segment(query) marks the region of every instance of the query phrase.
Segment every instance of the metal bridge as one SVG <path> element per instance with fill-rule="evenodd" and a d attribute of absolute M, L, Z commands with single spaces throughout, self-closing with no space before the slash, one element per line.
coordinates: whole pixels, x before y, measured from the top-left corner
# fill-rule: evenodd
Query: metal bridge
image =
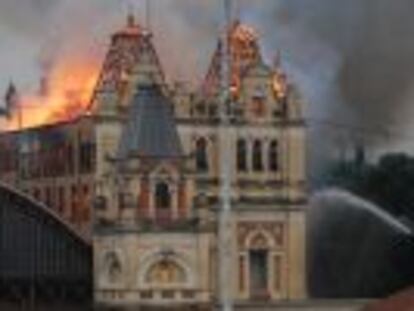
<path fill-rule="evenodd" d="M 13 300 L 33 302 L 38 301 L 84 301 L 92 298 L 92 249 L 90 243 L 80 236 L 66 223 L 45 206 L 22 193 L 0 182 L 0 300 Z"/>

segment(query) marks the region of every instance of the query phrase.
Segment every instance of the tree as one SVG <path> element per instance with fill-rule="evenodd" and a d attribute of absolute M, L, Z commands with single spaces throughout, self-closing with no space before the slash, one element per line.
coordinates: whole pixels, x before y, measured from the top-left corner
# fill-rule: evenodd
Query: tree
<path fill-rule="evenodd" d="M 325 185 L 344 188 L 362 197 L 372 201 L 395 216 L 400 217 L 407 217 L 414 221 L 414 192 L 412 188 L 414 184 L 414 157 L 408 155 L 403 153 L 396 153 L 392 154 L 386 154 L 381 157 L 377 164 L 362 163 L 355 161 L 342 162 L 334 164 L 329 170 Z"/>

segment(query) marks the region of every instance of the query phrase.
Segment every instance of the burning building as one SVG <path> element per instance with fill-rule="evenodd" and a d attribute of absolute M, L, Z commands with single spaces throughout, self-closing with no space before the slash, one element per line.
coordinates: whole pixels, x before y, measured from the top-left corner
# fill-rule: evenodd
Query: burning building
<path fill-rule="evenodd" d="M 220 264 L 217 254 L 217 230 L 220 200 L 220 173 L 218 132 L 220 104 L 220 76 L 224 45 L 219 41 L 206 76 L 198 90 L 190 91 L 183 85 L 168 85 L 153 42 L 152 34 L 129 17 L 127 25 L 113 36 L 90 100 L 76 105 L 75 113 L 54 114 L 45 121 L 61 121 L 1 134 L 0 173 L 1 179 L 18 187 L 69 220 L 87 235 L 93 232 L 95 279 L 95 298 L 98 303 L 114 305 L 135 304 L 149 306 L 195 305 L 211 308 L 219 294 L 216 271 Z M 305 275 L 305 206 L 307 201 L 305 175 L 305 126 L 301 111 L 301 101 L 295 86 L 289 83 L 279 64 L 267 65 L 261 54 L 258 35 L 253 29 L 236 21 L 228 31 L 231 60 L 231 94 L 229 147 L 234 160 L 229 163 L 231 175 L 231 241 L 232 279 L 228 280 L 234 300 L 242 303 L 260 301 L 273 302 L 302 299 L 306 296 Z"/>

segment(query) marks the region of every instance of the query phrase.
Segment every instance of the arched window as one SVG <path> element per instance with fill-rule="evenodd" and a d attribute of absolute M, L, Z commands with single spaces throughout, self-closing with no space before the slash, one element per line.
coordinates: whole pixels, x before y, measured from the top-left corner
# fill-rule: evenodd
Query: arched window
<path fill-rule="evenodd" d="M 161 182 L 156 185 L 155 194 L 156 209 L 169 209 L 170 207 L 171 201 L 171 197 L 168 185 L 163 182 Z"/>
<path fill-rule="evenodd" d="M 255 140 L 253 146 L 253 170 L 256 171 L 263 171 L 263 162 L 262 145 L 261 141 L 257 140 Z"/>
<path fill-rule="evenodd" d="M 239 139 L 237 142 L 237 169 L 240 171 L 247 171 L 247 145 L 245 140 L 243 139 Z"/>
<path fill-rule="evenodd" d="M 274 140 L 274 141 L 271 142 L 269 148 L 269 152 L 268 156 L 269 166 L 270 171 L 276 172 L 279 168 L 279 163 L 278 146 L 278 142 Z"/>
<path fill-rule="evenodd" d="M 209 168 L 208 161 L 207 142 L 205 138 L 201 138 L 197 140 L 196 145 L 196 167 L 199 172 L 204 172 L 208 171 Z"/>

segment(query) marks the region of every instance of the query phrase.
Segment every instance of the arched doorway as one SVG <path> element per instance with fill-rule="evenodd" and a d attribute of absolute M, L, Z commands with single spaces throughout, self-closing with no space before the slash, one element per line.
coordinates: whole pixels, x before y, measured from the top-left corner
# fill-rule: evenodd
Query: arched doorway
<path fill-rule="evenodd" d="M 269 299 L 270 295 L 269 288 L 269 251 L 268 242 L 266 237 L 262 232 L 257 233 L 251 238 L 249 248 L 248 254 L 249 258 L 250 292 L 250 297 L 253 299 Z"/>

